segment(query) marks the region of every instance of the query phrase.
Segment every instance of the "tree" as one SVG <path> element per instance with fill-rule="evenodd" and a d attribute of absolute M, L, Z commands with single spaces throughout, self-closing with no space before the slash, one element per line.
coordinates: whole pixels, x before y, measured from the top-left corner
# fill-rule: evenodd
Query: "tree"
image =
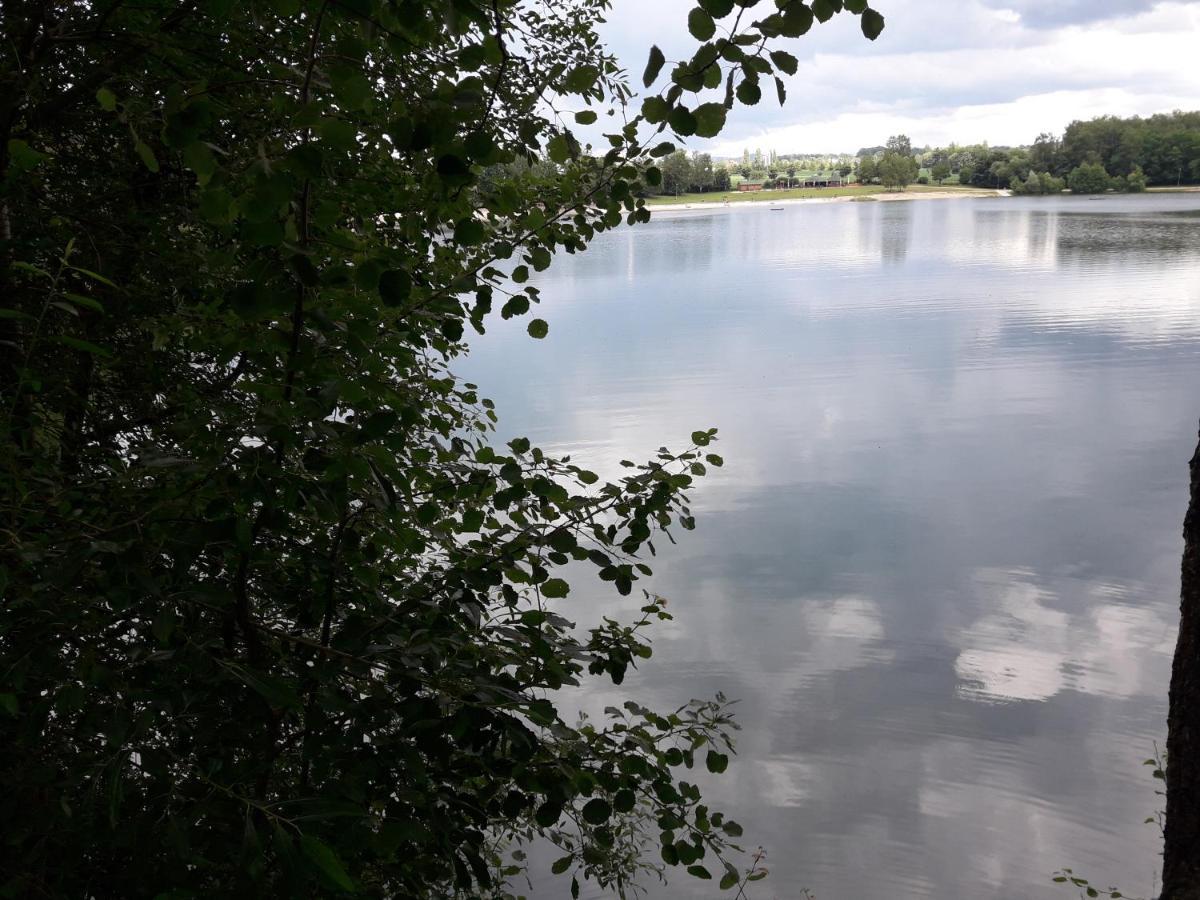
<path fill-rule="evenodd" d="M 910 140 L 907 135 L 901 134 L 890 137 L 887 141 L 885 147 L 886 150 L 899 155 L 911 157 L 913 153 Z"/>
<path fill-rule="evenodd" d="M 450 373 L 467 327 L 483 334 L 495 303 L 503 319 L 527 315 L 541 298 L 527 280 L 561 249 L 577 253 L 598 233 L 650 219 L 637 192 L 664 179 L 656 161 L 675 149 L 670 134 L 718 134 L 727 108 L 694 95 L 740 73 L 704 43 L 596 156 L 558 118 L 568 103 L 583 125 L 632 96 L 616 61 L 596 38 L 603 0 L 528 5 L 512 0 L 303 0 L 263 3 L 34 1 L 6 4 L 0 82 L 0 472 L 0 806 L 6 825 L 0 859 L 9 896 L 499 896 L 522 863 L 506 852 L 534 839 L 561 848 L 552 870 L 621 894 L 652 858 L 731 885 L 726 853 L 741 828 L 704 806 L 687 768 L 725 769 L 733 724 L 722 699 L 692 703 L 665 717 L 632 703 L 582 727 L 563 721 L 555 691 L 594 676 L 617 682 L 650 652 L 642 631 L 670 614 L 650 591 L 634 619 L 575 628 L 557 609 L 580 565 L 626 596 L 652 575 L 640 555 L 662 531 L 693 527 L 685 492 L 719 458 L 708 430 L 609 481 L 519 439 L 495 441 L 493 405 Z M 810 22 L 781 12 L 765 27 L 771 35 L 799 36 Z M 740 47 L 768 40 L 753 24 L 732 35 Z M 877 36 L 883 18 L 859 7 L 863 32 Z M 654 48 L 643 81 L 656 83 L 664 57 Z M 530 318 L 530 337 L 546 337 L 548 323 Z M 693 34 L 714 27 L 692 12 Z"/>
<path fill-rule="evenodd" d="M 794 165 L 788 165 L 786 171 L 788 179 L 788 186 L 791 187 L 797 173 L 797 167 Z"/>
<path fill-rule="evenodd" d="M 853 171 L 853 166 L 848 163 L 843 163 L 838 169 L 839 175 L 844 179 L 848 178 Z"/>
<path fill-rule="evenodd" d="M 1135 165 L 1126 177 L 1125 190 L 1132 193 L 1145 192 L 1147 184 L 1145 174 L 1141 167 Z"/>
<path fill-rule="evenodd" d="M 1080 194 L 1093 194 L 1104 193 L 1109 189 L 1111 181 L 1109 174 L 1100 163 L 1084 163 L 1071 171 L 1068 177 L 1067 183 L 1073 193 Z"/>
<path fill-rule="evenodd" d="M 1190 462 L 1190 499 L 1183 525 L 1184 545 L 1181 568 L 1180 623 L 1173 659 L 1169 693 L 1163 868 L 1161 900 L 1194 900 L 1200 896 L 1200 805 L 1195 802 L 1200 793 L 1200 639 L 1200 448 L 1199 444 Z"/>
<path fill-rule="evenodd" d="M 870 156 L 866 156 L 859 159 L 858 170 L 859 179 L 862 184 L 869 184 L 876 180 L 879 176 L 879 166 L 876 160 Z"/>
<path fill-rule="evenodd" d="M 940 185 L 945 179 L 949 177 L 951 173 L 951 169 L 948 161 L 942 160 L 933 165 L 930 173 L 933 179 Z"/>
<path fill-rule="evenodd" d="M 1061 150 L 1061 143 L 1054 135 L 1047 133 L 1040 133 L 1029 150 L 1029 161 L 1032 168 L 1040 172 L 1046 172 L 1053 173 L 1059 170 Z"/>
<path fill-rule="evenodd" d="M 878 164 L 878 176 L 882 184 L 888 188 L 903 190 L 905 186 L 916 179 L 919 169 L 915 159 L 892 150 L 887 150 Z"/>
<path fill-rule="evenodd" d="M 1054 176 L 1047 172 L 1041 172 L 1038 176 L 1042 194 L 1059 194 L 1065 189 L 1066 185 L 1064 179 Z"/>
<path fill-rule="evenodd" d="M 686 151 L 678 149 L 663 160 L 660 167 L 662 172 L 662 189 L 665 194 L 676 195 L 688 191 L 692 183 L 693 171 L 693 164 Z"/>

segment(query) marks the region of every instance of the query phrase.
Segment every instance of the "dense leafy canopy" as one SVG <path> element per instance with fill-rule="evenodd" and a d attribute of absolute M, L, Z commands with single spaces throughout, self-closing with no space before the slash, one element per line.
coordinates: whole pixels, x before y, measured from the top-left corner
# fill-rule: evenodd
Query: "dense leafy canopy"
<path fill-rule="evenodd" d="M 725 770 L 732 722 L 721 698 L 662 715 L 630 703 L 601 722 L 565 723 L 553 693 L 592 674 L 616 681 L 650 652 L 642 631 L 670 614 L 648 591 L 637 620 L 574 627 L 555 606 L 590 569 L 624 596 L 642 588 L 656 535 L 692 525 L 685 492 L 718 458 L 708 430 L 609 481 L 518 439 L 496 445 L 493 406 L 447 368 L 491 315 L 526 316 L 541 298 L 529 279 L 560 251 L 581 252 L 596 233 L 650 217 L 635 194 L 661 175 L 654 162 L 676 149 L 669 135 L 716 134 L 736 100 L 758 102 L 760 82 L 796 65 L 772 40 L 798 36 L 845 7 L 874 39 L 883 20 L 863 2 L 783 0 L 756 18 L 754 0 L 703 0 L 686 23 L 701 45 L 625 123 L 630 88 L 595 34 L 605 0 L 141 0 L 16 0 L 3 6 L 4 62 L 0 64 L 0 522 L 0 812 L 5 822 L 0 890 L 9 897 L 299 895 L 342 893 L 404 897 L 503 894 L 535 838 L 563 848 L 554 872 L 622 889 L 654 858 L 732 887 L 740 878 L 724 856 L 741 828 L 704 806 L 685 769 Z M 589 153 L 571 127 L 603 120 L 608 147 Z M 653 85 L 669 63 L 655 49 L 643 77 Z M 528 334 L 544 338 L 549 324 L 531 317 Z"/>

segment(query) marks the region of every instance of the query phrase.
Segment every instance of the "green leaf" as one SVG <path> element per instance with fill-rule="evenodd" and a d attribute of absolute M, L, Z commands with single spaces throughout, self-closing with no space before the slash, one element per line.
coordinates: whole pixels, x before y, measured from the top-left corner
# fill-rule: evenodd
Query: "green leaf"
<path fill-rule="evenodd" d="M 574 114 L 575 121 L 579 124 L 584 125 L 593 124 L 597 119 L 597 115 L 595 111 L 591 110 L 582 110 Z"/>
<path fill-rule="evenodd" d="M 537 808 L 535 815 L 535 820 L 540 827 L 545 828 L 550 828 L 557 822 L 562 813 L 562 804 L 552 801 L 548 801 Z"/>
<path fill-rule="evenodd" d="M 719 774 L 726 771 L 728 764 L 728 756 L 715 751 L 709 751 L 706 756 L 706 766 L 709 771 L 715 774 Z"/>
<path fill-rule="evenodd" d="M 829 0 L 812 0 L 811 7 L 813 13 L 817 20 L 823 23 L 829 20 L 833 15 L 835 11 L 834 4 Z"/>
<path fill-rule="evenodd" d="M 714 18 L 721 18 L 729 14 L 732 10 L 734 6 L 734 0 L 699 0 L 700 6 Z"/>
<path fill-rule="evenodd" d="M 544 319 L 536 318 L 529 322 L 527 329 L 528 334 L 535 339 L 542 339 L 547 336 L 549 328 L 548 324 Z"/>
<path fill-rule="evenodd" d="M 646 121 L 651 124 L 657 124 L 665 120 L 670 113 L 671 107 L 663 98 L 656 96 L 646 98 L 643 102 L 641 112 Z"/>
<path fill-rule="evenodd" d="M 96 91 L 96 99 L 103 110 L 110 112 L 116 110 L 117 99 L 114 93 L 106 87 L 102 87 Z"/>
<path fill-rule="evenodd" d="M 669 141 L 665 141 L 658 144 L 650 150 L 649 155 L 653 158 L 658 158 L 671 154 L 675 149 L 675 144 Z"/>
<path fill-rule="evenodd" d="M 553 162 L 561 164 L 567 161 L 570 157 L 570 144 L 565 135 L 560 133 L 551 138 L 547 145 L 547 151 L 548 155 Z"/>
<path fill-rule="evenodd" d="M 551 578 L 542 584 L 540 588 L 541 592 L 544 597 L 554 599 L 563 598 L 567 596 L 569 592 L 569 585 L 565 580 L 558 578 Z"/>
<path fill-rule="evenodd" d="M 7 144 L 9 157 L 18 171 L 27 171 L 34 168 L 47 158 L 47 155 L 32 148 L 26 141 L 18 139 L 10 139 Z"/>
<path fill-rule="evenodd" d="M 742 827 L 736 822 L 728 819 L 721 827 L 725 834 L 731 837 L 740 837 L 743 833 Z"/>
<path fill-rule="evenodd" d="M 712 877 L 708 870 L 703 865 L 692 865 L 687 868 L 687 872 L 693 876 L 702 879 L 711 879 Z"/>
<path fill-rule="evenodd" d="M 606 800 L 599 798 L 595 798 L 586 803 L 582 810 L 582 816 L 584 821 L 592 825 L 600 825 L 607 821 L 611 816 L 612 808 Z"/>
<path fill-rule="evenodd" d="M 356 890 L 354 883 L 346 872 L 334 851 L 321 841 L 311 835 L 303 834 L 299 841 L 302 853 L 316 868 L 326 886 L 341 891 L 352 892 Z"/>
<path fill-rule="evenodd" d="M 788 75 L 794 75 L 798 68 L 798 62 L 795 56 L 785 51 L 772 51 L 769 56 L 776 67 Z"/>
<path fill-rule="evenodd" d="M 460 220 L 456 225 L 454 231 L 454 241 L 459 244 L 470 246 L 478 245 L 483 242 L 486 233 L 484 224 L 474 217 L 467 217 Z"/>
<path fill-rule="evenodd" d="M 786 99 L 786 91 L 784 83 L 779 77 L 775 77 L 774 80 L 777 92 L 777 96 L 780 106 L 784 106 Z"/>
<path fill-rule="evenodd" d="M 207 190 L 200 194 L 199 210 L 202 218 L 212 224 L 228 224 L 233 221 L 234 213 L 234 200 L 227 190 L 218 188 Z"/>
<path fill-rule="evenodd" d="M 575 858 L 572 854 L 560 858 L 552 864 L 551 868 L 552 874 L 561 874 L 567 871 L 573 863 Z"/>
<path fill-rule="evenodd" d="M 18 716 L 18 702 L 16 696 L 11 693 L 0 693 L 0 708 L 13 717 Z"/>
<path fill-rule="evenodd" d="M 861 29 L 863 34 L 870 40 L 874 41 L 882 32 L 885 26 L 885 21 L 883 16 L 875 10 L 869 8 L 864 10 L 861 16 Z"/>
<path fill-rule="evenodd" d="M 398 306 L 405 302 L 411 294 L 412 286 L 412 279 L 409 273 L 400 269 L 392 269 L 384 272 L 379 276 L 378 289 L 381 298 L 384 304 L 390 307 Z"/>
<path fill-rule="evenodd" d="M 712 102 L 698 106 L 693 112 L 696 125 L 695 132 L 697 136 L 709 138 L 718 135 L 725 125 L 727 111 L 722 103 Z"/>
<path fill-rule="evenodd" d="M 147 169 L 155 174 L 159 171 L 159 164 L 152 149 L 145 143 L 139 140 L 135 145 L 135 151 Z"/>
<path fill-rule="evenodd" d="M 103 357 L 110 357 L 112 354 L 110 350 L 85 340 L 65 335 L 56 335 L 52 339 L 66 346 L 92 355 Z"/>
<path fill-rule="evenodd" d="M 183 151 L 183 163 L 197 175 L 198 184 L 202 187 L 208 184 L 217 167 L 216 158 L 208 146 L 201 142 L 193 142 L 185 147 Z"/>
<path fill-rule="evenodd" d="M 665 58 L 662 52 L 657 45 L 652 45 L 649 55 L 648 61 L 643 74 L 643 85 L 648 88 L 657 78 L 665 62 Z"/>
<path fill-rule="evenodd" d="M 682 136 L 689 136 L 695 133 L 697 128 L 697 121 L 693 114 L 684 106 L 677 106 L 671 111 L 668 121 L 671 128 L 678 134 Z"/>
<path fill-rule="evenodd" d="M 756 105 L 761 98 L 761 90 L 756 80 L 749 79 L 743 79 L 738 85 L 736 91 L 736 95 L 740 102 L 746 105 Z"/>
<path fill-rule="evenodd" d="M 357 129 L 350 123 L 338 119 L 328 118 L 322 120 L 317 126 L 317 134 L 334 150 L 348 151 L 357 147 Z"/>
<path fill-rule="evenodd" d="M 563 85 L 568 92 L 584 94 L 591 90 L 599 76 L 599 70 L 593 65 L 583 65 L 574 68 L 567 76 Z"/>
<path fill-rule="evenodd" d="M 700 41 L 707 41 L 715 34 L 715 23 L 707 11 L 700 7 L 696 7 L 691 10 L 688 16 L 688 28 L 693 37 Z"/>
<path fill-rule="evenodd" d="M 727 890 L 737 885 L 740 879 L 738 874 L 733 871 L 727 871 L 718 884 L 721 890 Z"/>

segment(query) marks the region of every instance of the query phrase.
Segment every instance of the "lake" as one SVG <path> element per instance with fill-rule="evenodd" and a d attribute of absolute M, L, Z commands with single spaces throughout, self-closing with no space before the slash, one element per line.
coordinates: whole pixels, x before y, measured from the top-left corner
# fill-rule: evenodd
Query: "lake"
<path fill-rule="evenodd" d="M 498 322 L 456 369 L 497 402 L 502 440 L 520 435 L 615 478 L 622 459 L 645 460 L 662 444 L 682 450 L 693 430 L 718 426 L 724 465 L 691 492 L 698 528 L 661 553 L 648 587 L 669 598 L 676 620 L 653 633 L 655 654 L 621 686 L 593 684 L 574 698 L 591 712 L 630 695 L 661 710 L 719 691 L 739 700 L 739 751 L 725 776 L 701 780 L 710 802 L 744 824 L 746 844 L 766 847 L 771 875 L 749 897 L 794 899 L 807 887 L 820 899 L 1075 897 L 1049 879 L 1062 866 L 1135 895 L 1157 887 L 1159 833 L 1142 821 L 1163 805 L 1144 761 L 1165 738 L 1166 696 L 1177 612 L 1180 533 L 1200 404 L 1200 194 L 807 204 L 657 212 L 650 224 L 603 234 L 582 256 L 561 255 L 538 279 L 550 335 L 532 342 L 521 322 Z M 581 625 L 637 606 L 598 583 L 579 580 L 564 610 Z M 716 897 L 717 889 L 680 873 L 666 886 L 648 884 L 651 898 Z M 535 880 L 536 898 L 568 896 L 563 883 Z"/>

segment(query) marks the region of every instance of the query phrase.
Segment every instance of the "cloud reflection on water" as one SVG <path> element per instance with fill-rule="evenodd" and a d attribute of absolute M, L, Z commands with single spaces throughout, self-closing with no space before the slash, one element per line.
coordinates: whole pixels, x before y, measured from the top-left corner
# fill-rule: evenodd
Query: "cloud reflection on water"
<path fill-rule="evenodd" d="M 718 425 L 725 464 L 693 492 L 698 529 L 662 551 L 651 588 L 669 597 L 677 620 L 655 633 L 655 656 L 621 687 L 594 685 L 574 698 L 593 712 L 630 695 L 664 709 L 719 690 L 741 700 L 739 757 L 708 791 L 773 852 L 769 896 L 792 897 L 805 885 L 827 898 L 1052 896 L 1045 877 L 1060 865 L 1077 865 L 1100 880 L 1153 870 L 1155 835 L 1140 823 L 1155 801 L 1139 764 L 1162 733 L 1176 600 L 1185 464 L 1194 441 L 1200 336 L 1200 228 L 1179 210 L 1200 208 L 1200 197 L 836 204 L 664 215 L 645 228 L 612 232 L 584 255 L 561 260 L 540 277 L 551 337 L 531 350 L 520 322 L 500 325 L 461 369 L 499 403 L 503 438 L 521 433 L 607 475 L 702 426 Z M 580 580 L 564 612 L 583 622 L 636 607 Z M 709 896 L 680 879 L 651 897 Z"/>

